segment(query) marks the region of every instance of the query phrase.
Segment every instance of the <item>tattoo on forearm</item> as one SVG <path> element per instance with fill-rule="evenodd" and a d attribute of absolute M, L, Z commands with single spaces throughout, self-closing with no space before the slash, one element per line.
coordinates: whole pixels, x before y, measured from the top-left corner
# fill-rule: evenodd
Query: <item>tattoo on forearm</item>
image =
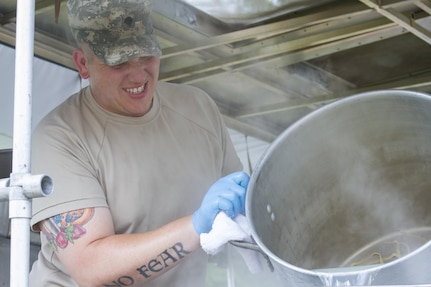
<path fill-rule="evenodd" d="M 136 269 L 140 275 L 148 279 L 153 276 L 169 268 L 178 261 L 183 258 L 192 252 L 185 250 L 182 243 L 178 242 L 171 247 L 165 250 L 159 254 L 154 258 L 150 260 L 145 264 Z M 132 276 L 125 275 L 120 277 L 116 280 L 104 285 L 106 287 L 131 286 L 136 283 Z"/>
<path fill-rule="evenodd" d="M 60 248 L 63 249 L 67 247 L 69 243 L 73 244 L 75 239 L 76 240 L 83 236 L 86 232 L 84 226 L 93 216 L 94 212 L 94 208 L 87 208 L 63 213 L 55 216 L 43 222 L 43 232 L 47 238 L 51 247 L 56 251 Z"/>
<path fill-rule="evenodd" d="M 151 274 L 160 272 L 167 268 L 169 268 L 170 264 L 174 263 L 181 259 L 186 255 L 191 252 L 184 250 L 182 243 L 179 242 L 170 248 L 165 250 L 161 253 L 155 258 L 150 260 L 146 265 L 143 265 L 137 269 L 140 274 L 146 278 L 151 277 Z"/>

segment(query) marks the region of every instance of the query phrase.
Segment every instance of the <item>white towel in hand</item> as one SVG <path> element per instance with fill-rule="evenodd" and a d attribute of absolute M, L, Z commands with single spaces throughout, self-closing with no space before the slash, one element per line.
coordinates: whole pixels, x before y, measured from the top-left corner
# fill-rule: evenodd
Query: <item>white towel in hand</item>
<path fill-rule="evenodd" d="M 208 255 L 214 255 L 222 251 L 226 243 L 232 240 L 237 240 L 249 242 L 252 242 L 251 231 L 246 217 L 240 214 L 234 220 L 227 216 L 224 212 L 220 212 L 216 217 L 213 224 L 212 229 L 209 233 L 202 233 L 200 236 L 200 242 L 203 249 Z M 256 251 L 237 247 L 236 249 L 243 258 L 247 265 L 247 266 L 251 273 L 258 273 L 262 271 L 261 254 Z"/>

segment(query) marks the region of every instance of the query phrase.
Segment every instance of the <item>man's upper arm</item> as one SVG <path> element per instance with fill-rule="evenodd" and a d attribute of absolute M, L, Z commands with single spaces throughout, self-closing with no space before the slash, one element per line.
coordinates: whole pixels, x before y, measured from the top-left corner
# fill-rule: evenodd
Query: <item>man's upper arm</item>
<path fill-rule="evenodd" d="M 113 221 L 109 209 L 104 207 L 99 207 L 95 208 L 88 208 L 70 211 L 49 218 L 39 223 L 42 234 L 46 237 L 48 241 L 60 260 L 72 275 L 80 270 L 79 262 L 83 259 L 81 255 L 89 245 L 98 240 L 114 234 Z"/>

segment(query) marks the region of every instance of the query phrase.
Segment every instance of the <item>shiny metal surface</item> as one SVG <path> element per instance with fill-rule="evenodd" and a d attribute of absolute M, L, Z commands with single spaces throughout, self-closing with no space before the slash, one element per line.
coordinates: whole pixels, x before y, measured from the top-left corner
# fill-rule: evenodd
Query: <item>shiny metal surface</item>
<path fill-rule="evenodd" d="M 276 17 L 276 16 L 298 11 L 305 8 L 309 8 L 321 5 L 335 0 L 265 0 L 267 1 L 257 0 L 236 1 L 228 0 L 184 0 L 184 2 L 197 8 L 214 17 L 221 20 L 221 21 L 238 25 L 250 24 Z"/>
<path fill-rule="evenodd" d="M 269 147 L 252 175 L 247 198 L 246 211 L 257 243 L 273 262 L 276 270 L 283 280 L 295 286 L 328 286 L 396 284 L 425 284 L 431 282 L 431 275 L 427 267 L 431 252 L 431 235 L 429 231 L 431 224 L 431 97 L 426 94 L 396 90 L 371 92 L 359 95 L 330 104 L 303 118 L 289 128 Z M 380 254 L 386 261 L 378 262 L 362 260 Z M 414 242 L 402 237 L 409 233 L 415 238 Z M 382 242 L 388 243 L 382 247 Z"/>

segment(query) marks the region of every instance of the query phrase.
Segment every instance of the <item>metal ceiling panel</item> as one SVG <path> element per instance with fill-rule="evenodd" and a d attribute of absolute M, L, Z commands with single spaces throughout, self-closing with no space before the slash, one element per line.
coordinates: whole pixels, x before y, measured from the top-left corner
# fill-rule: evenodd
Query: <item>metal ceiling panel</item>
<path fill-rule="evenodd" d="M 295 12 L 302 9 L 320 5 L 334 0 L 252 0 L 241 1 L 223 0 L 184 0 L 182 1 L 226 23 L 241 24 L 245 24 L 249 25 L 260 21 L 270 19 L 285 14 Z"/>

